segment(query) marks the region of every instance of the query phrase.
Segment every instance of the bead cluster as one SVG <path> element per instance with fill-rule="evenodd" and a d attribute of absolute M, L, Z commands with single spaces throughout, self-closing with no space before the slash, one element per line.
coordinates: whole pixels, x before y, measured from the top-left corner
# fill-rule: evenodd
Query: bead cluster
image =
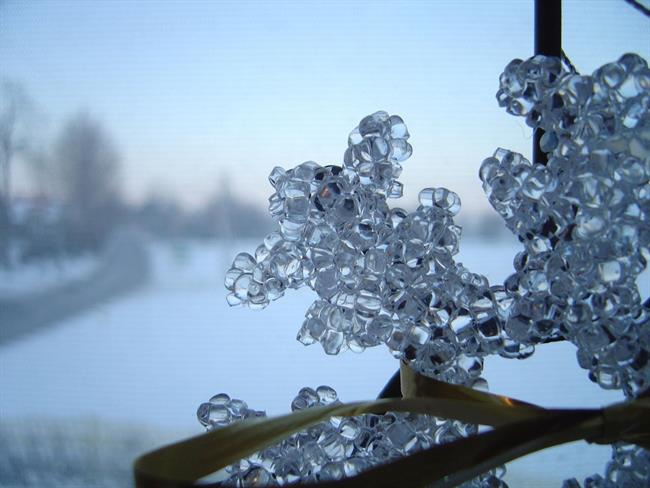
<path fill-rule="evenodd" d="M 437 422 L 429 416 L 399 413 L 388 413 L 384 415 L 367 414 L 353 417 L 333 417 L 328 421 L 317 424 L 226 468 L 227 479 L 222 482 L 223 486 L 241 487 L 282 485 L 298 481 L 305 482 L 331 481 L 355 475 L 369 468 L 417 451 L 476 433 L 476 427 L 458 422 Z M 244 418 L 243 411 L 254 412 L 247 417 L 258 416 L 261 412 L 250 411 L 241 400 L 230 400 L 226 394 L 219 394 L 200 406 L 197 415 L 201 423 L 209 430 L 218 426 L 223 426 Z M 307 387 L 301 389 L 291 403 L 292 411 L 339 403 L 337 392 L 329 386 L 320 386 L 315 389 Z M 505 483 L 498 478 L 504 473 L 501 468 L 486 473 L 463 485 L 464 488 L 506 488 Z M 215 407 L 219 409 L 216 422 L 209 417 Z M 227 410 L 231 415 L 221 414 Z"/>
<path fill-rule="evenodd" d="M 527 125 L 544 131 L 540 145 L 548 160 L 532 163 L 521 155 L 501 148 L 482 163 L 479 174 L 488 199 L 525 247 L 514 259 L 514 273 L 501 285 L 490 285 L 486 279 L 455 262 L 462 230 L 453 221 L 460 208 L 460 198 L 445 188 L 426 188 L 419 193 L 420 205 L 412 212 L 388 206 L 387 199 L 401 197 L 400 166 L 411 154 L 408 130 L 400 117 L 380 111 L 363 119 L 350 135 L 342 166 L 323 166 L 309 161 L 289 170 L 274 168 L 269 179 L 276 192 L 270 198 L 270 212 L 280 225 L 252 255 L 240 252 L 226 276 L 229 304 L 261 309 L 290 289 L 309 285 L 320 297 L 310 306 L 297 338 L 304 344 L 320 343 L 327 354 L 385 344 L 397 358 L 403 359 L 419 372 L 444 381 L 476 387 L 487 387 L 481 376 L 484 356 L 493 354 L 522 359 L 532 354 L 537 343 L 563 338 L 577 345 L 578 362 L 601 387 L 622 389 L 629 398 L 650 387 L 650 302 L 643 303 L 635 283 L 650 255 L 650 69 L 640 56 L 628 54 L 586 76 L 565 71 L 559 59 L 540 56 L 510 62 L 501 76 L 497 100 L 511 114 L 525 118 Z M 646 479 L 650 466 L 646 450 L 617 445 L 605 478 L 594 476 L 585 482 L 590 486 L 625 485 Z M 412 417 L 403 417 L 416 437 L 431 428 Z M 321 479 L 315 464 L 298 478 Z M 383 462 L 391 456 L 374 453 L 363 462 Z M 267 471 L 276 482 L 289 482 L 289 478 Z M 350 476 L 343 463 L 331 471 Z M 344 461 L 328 457 L 323 466 Z M 460 436 L 474 427 L 462 425 Z M 412 442 L 405 438 L 402 448 Z"/>

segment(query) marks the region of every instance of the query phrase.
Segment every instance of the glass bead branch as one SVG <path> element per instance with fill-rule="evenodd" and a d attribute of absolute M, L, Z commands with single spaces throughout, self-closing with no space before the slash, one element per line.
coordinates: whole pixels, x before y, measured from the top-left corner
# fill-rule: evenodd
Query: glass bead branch
<path fill-rule="evenodd" d="M 297 337 L 304 344 L 319 342 L 328 355 L 383 344 L 418 372 L 443 381 L 481 388 L 488 387 L 481 376 L 483 356 L 493 354 L 522 359 L 534 353 L 534 345 L 565 339 L 577 345 L 578 361 L 603 388 L 622 388 L 630 398 L 649 385 L 647 330 L 649 308 L 643 305 L 634 280 L 646 265 L 650 240 L 647 226 L 649 155 L 646 131 L 649 70 L 645 61 L 636 55 L 628 54 L 585 77 L 565 70 L 559 58 L 538 55 L 526 60 L 513 60 L 502 73 L 496 101 L 510 114 L 525 118 L 528 126 L 545 131 L 539 146 L 547 157 L 544 163 L 532 163 L 522 155 L 500 148 L 482 163 L 479 173 L 487 198 L 525 247 L 514 259 L 515 272 L 501 285 L 490 285 L 486 279 L 455 262 L 461 233 L 453 218 L 461 208 L 458 196 L 445 188 L 426 188 L 420 192 L 420 206 L 412 213 L 388 206 L 387 199 L 401 196 L 402 187 L 397 180 L 412 151 L 403 119 L 380 111 L 363 119 L 351 133 L 341 166 L 322 166 L 310 161 L 289 170 L 275 167 L 269 179 L 276 192 L 270 197 L 270 210 L 280 229 L 266 238 L 253 255 L 238 254 L 226 279 L 230 303 L 262 309 L 288 289 L 309 286 L 318 294 Z M 614 459 L 628 448 L 616 447 Z"/>

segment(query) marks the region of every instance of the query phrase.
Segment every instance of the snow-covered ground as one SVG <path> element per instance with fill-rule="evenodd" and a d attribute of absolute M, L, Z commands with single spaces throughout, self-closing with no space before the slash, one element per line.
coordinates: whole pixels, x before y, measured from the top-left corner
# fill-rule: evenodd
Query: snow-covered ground
<path fill-rule="evenodd" d="M 356 354 L 348 352 L 336 357 L 326 356 L 318 345 L 304 347 L 294 339 L 313 294 L 310 290 L 292 291 L 263 311 L 228 308 L 221 279 L 236 251 L 255 249 L 255 241 L 225 244 L 197 244 L 157 245 L 152 247 L 154 268 L 151 284 L 129 296 L 103 305 L 39 333 L 0 347 L 0 416 L 3 423 L 33 419 L 41 422 L 77 419 L 94 422 L 134 423 L 165 432 L 168 440 L 202 432 L 195 418 L 196 406 L 218 392 L 225 392 L 273 415 L 289 411 L 290 401 L 301 386 L 332 385 L 344 401 L 374 398 L 399 365 L 383 347 Z M 620 393 L 604 391 L 588 381 L 586 373 L 576 365 L 574 347 L 568 343 L 541 346 L 533 357 L 523 362 L 489 357 L 485 370 L 492 390 L 546 406 L 599 406 L 621 399 Z M 562 480 L 573 475 L 579 478 L 602 470 L 610 449 L 578 443 L 526 457 L 508 466 L 511 486 L 560 486 Z M 463 242 L 460 258 L 469 268 L 487 275 L 495 283 L 510 273 L 512 258 L 519 248 L 518 243 L 478 242 Z M 650 283 L 647 273 L 641 283 L 646 297 Z"/>
<path fill-rule="evenodd" d="M 58 261 L 51 261 L 35 262 L 8 269 L 0 268 L 0 298 L 12 298 L 46 290 L 56 287 L 62 284 L 88 276 L 97 267 L 97 258 L 90 255 L 73 258 L 62 259 Z"/>

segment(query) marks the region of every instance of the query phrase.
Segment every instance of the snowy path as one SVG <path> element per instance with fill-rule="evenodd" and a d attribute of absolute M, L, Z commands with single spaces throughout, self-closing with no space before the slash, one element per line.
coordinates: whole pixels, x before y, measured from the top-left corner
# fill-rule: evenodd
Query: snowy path
<path fill-rule="evenodd" d="M 336 388 L 344 401 L 374 398 L 398 366 L 385 348 L 376 348 L 360 354 L 346 353 L 334 358 L 325 355 L 318 345 L 304 347 L 294 339 L 307 307 L 314 297 L 308 289 L 291 292 L 262 312 L 227 307 L 221 277 L 237 250 L 254 250 L 255 242 L 240 242 L 226 248 L 214 245 L 160 246 L 153 248 L 153 277 L 150 285 L 119 301 L 104 304 L 39 335 L 27 337 L 0 348 L 0 417 L 4 423 L 17 418 L 42 420 L 73 417 L 101 421 L 136 423 L 173 432 L 175 436 L 192 435 L 202 432 L 194 417 L 197 406 L 217 392 L 226 392 L 272 414 L 287 413 L 291 399 L 300 387 L 328 384 Z M 599 406 L 620 399 L 619 393 L 603 391 L 587 380 L 586 373 L 578 368 L 572 344 L 556 344 L 541 347 L 532 359 L 514 362 L 492 357 L 486 363 L 486 375 L 493 391 L 549 406 Z M 602 469 L 610 450 L 581 443 L 527 457 L 508 468 L 512 486 L 546 486 L 560 486 L 561 480 L 574 474 L 579 478 Z M 488 243 L 482 246 L 468 242 L 463 244 L 461 259 L 470 268 L 488 275 L 492 282 L 503 279 L 510 270 L 512 257 L 519 246 Z"/>
<path fill-rule="evenodd" d="M 58 282 L 52 279 L 57 273 L 41 273 L 43 280 L 28 271 L 29 277 L 13 289 L 0 291 L 11 291 L 7 294 L 0 294 L 0 345 L 14 340 L 27 334 L 41 333 L 43 328 L 57 324 L 102 302 L 125 295 L 145 283 L 149 276 L 149 266 L 144 236 L 134 230 L 117 233 L 103 254 L 95 261 L 94 266 L 80 266 L 82 273 L 60 276 Z M 32 289 L 27 288 L 30 278 L 33 285 Z"/>

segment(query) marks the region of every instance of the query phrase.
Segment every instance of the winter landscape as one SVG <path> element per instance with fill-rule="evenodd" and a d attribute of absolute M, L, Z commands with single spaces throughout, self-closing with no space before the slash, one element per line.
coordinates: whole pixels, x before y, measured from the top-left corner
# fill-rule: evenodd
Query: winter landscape
<path fill-rule="evenodd" d="M 131 457 L 141 452 L 203 431 L 195 417 L 196 406 L 218 392 L 225 392 L 273 415 L 288 412 L 291 399 L 302 386 L 332 385 L 344 401 L 373 399 L 397 368 L 397 362 L 384 347 L 327 357 L 318 345 L 306 347 L 294 340 L 306 308 L 314 297 L 310 290 L 298 290 L 260 312 L 227 307 L 222 277 L 237 249 L 254 249 L 256 241 L 146 243 L 151 264 L 150 281 L 127 295 L 113 299 L 26 336 L 0 344 L 0 450 L 0 486 L 40 486 L 43 473 L 55 473 L 59 478 L 55 486 L 96 486 L 117 486 L 129 479 Z M 620 392 L 600 390 L 576 364 L 574 346 L 567 344 L 542 345 L 530 359 L 520 361 L 489 357 L 484 368 L 492 391 L 548 406 L 601 406 L 621 399 Z M 511 486 L 523 486 L 518 481 L 526 480 L 526 486 L 557 486 L 568 476 L 585 476 L 602 469 L 610 449 L 578 443 L 529 456 L 507 467 Z M 512 241 L 468 241 L 461 246 L 460 261 L 496 281 L 506 277 L 519 244 Z M 650 283 L 646 272 L 640 283 L 643 297 L 648 295 Z M 60 467 L 61 459 L 68 459 L 67 472 Z"/>
<path fill-rule="evenodd" d="M 533 54 L 534 1 L 328 1 L 216 1 L 116 2 L 112 0 L 27 2 L 0 0 L 0 487 L 112 488 L 133 486 L 132 462 L 139 454 L 204 431 L 196 417 L 197 406 L 222 391 L 271 416 L 286 413 L 300 387 L 330 385 L 343 401 L 374 399 L 399 365 L 385 346 L 328 357 L 318 343 L 305 348 L 295 337 L 316 294 L 309 289 L 293 290 L 261 312 L 227 306 L 224 276 L 237 252 L 251 252 L 276 225 L 269 216 L 269 175 L 277 164 L 288 168 L 305 161 L 341 165 L 349 134 L 363 116 L 382 110 L 405 117 L 414 150 L 400 177 L 405 196 L 389 204 L 414 210 L 422 187 L 450 188 L 463 200 L 456 222 L 464 228 L 457 261 L 499 284 L 513 271 L 513 256 L 523 248 L 492 207 L 477 175 L 482 162 L 502 146 L 531 157 L 532 127 L 506 114 L 495 98 L 501 73 L 511 60 Z M 577 365 L 575 345 L 562 342 L 539 346 L 533 356 L 523 361 L 488 356 L 483 370 L 491 391 L 548 407 L 599 407 L 624 399 L 620 390 L 603 390 Z M 650 60 L 648 20 L 628 0 L 564 0 L 562 7 L 562 50 L 577 72 L 585 75 L 631 51 Z M 579 442 L 527 456 L 509 464 L 504 478 L 511 487 L 560 487 L 564 479 L 602 473 L 612 449 Z M 637 279 L 643 301 L 650 297 L 650 270 Z"/>

